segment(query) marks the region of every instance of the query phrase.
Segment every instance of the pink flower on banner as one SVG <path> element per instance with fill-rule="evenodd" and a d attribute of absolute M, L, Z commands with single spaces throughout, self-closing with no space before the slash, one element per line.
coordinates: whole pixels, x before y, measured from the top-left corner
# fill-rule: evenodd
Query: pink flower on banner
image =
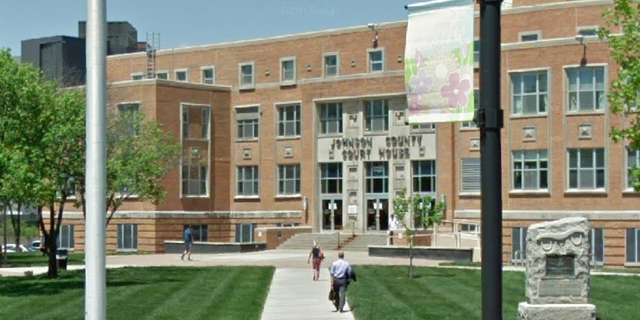
<path fill-rule="evenodd" d="M 427 76 L 427 70 L 423 68 L 424 69 L 419 69 L 418 74 L 414 76 L 411 77 L 410 82 L 411 84 L 414 88 L 414 92 L 422 93 L 426 93 L 430 88 L 433 82 L 432 78 Z"/>
<path fill-rule="evenodd" d="M 423 57 L 420 51 L 416 49 L 415 55 L 414 59 L 415 58 L 417 68 L 423 67 L 424 61 Z"/>
<path fill-rule="evenodd" d="M 418 110 L 419 108 L 419 102 L 420 94 L 416 92 L 412 92 L 410 95 L 409 101 L 408 102 L 408 106 L 409 110 Z"/>
<path fill-rule="evenodd" d="M 467 94 L 470 89 L 470 81 L 467 79 L 460 79 L 460 74 L 456 72 L 449 75 L 449 84 L 442 86 L 440 92 L 442 97 L 449 99 L 449 104 L 450 108 L 455 108 L 459 105 L 465 106 L 468 102 Z"/>

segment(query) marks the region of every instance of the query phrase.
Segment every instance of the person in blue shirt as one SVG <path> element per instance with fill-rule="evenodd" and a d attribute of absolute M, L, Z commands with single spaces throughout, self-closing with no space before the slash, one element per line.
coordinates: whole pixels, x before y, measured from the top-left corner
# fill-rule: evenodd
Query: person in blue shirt
<path fill-rule="evenodd" d="M 190 224 L 184 231 L 184 235 L 185 249 L 181 257 L 182 260 L 184 260 L 185 255 L 189 254 L 188 255 L 188 260 L 192 262 L 191 255 L 191 251 L 194 240 L 193 235 L 193 228 Z"/>
<path fill-rule="evenodd" d="M 349 284 L 351 279 L 356 280 L 355 273 L 352 268 L 350 264 L 344 258 L 344 252 L 338 252 L 338 259 L 332 264 L 330 268 L 330 272 L 332 279 L 332 288 L 335 293 L 333 303 L 337 311 L 344 312 L 343 308 L 345 303 L 346 294 L 346 290 Z"/>

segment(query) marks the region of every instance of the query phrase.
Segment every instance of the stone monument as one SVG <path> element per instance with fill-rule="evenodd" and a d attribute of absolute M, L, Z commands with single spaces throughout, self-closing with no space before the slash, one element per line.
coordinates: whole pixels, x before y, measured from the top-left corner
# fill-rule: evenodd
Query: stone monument
<path fill-rule="evenodd" d="M 572 217 L 553 221 L 534 224 L 529 227 L 527 232 L 526 269 L 525 273 L 526 283 L 526 302 L 521 302 L 518 307 L 519 320 L 550 320 L 554 319 L 573 320 L 596 320 L 596 306 L 588 303 L 590 287 L 590 269 L 589 260 L 590 245 L 588 238 L 590 227 L 587 218 L 577 217 Z"/>

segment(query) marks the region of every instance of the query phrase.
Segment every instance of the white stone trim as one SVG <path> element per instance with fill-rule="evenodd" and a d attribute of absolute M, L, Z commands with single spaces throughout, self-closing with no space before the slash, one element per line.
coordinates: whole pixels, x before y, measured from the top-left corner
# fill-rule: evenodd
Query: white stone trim
<path fill-rule="evenodd" d="M 271 211 L 116 211 L 113 218 L 159 219 L 162 218 L 208 218 L 206 217 L 217 218 L 245 219 L 252 218 L 262 219 L 273 218 L 298 218 L 302 217 L 302 210 L 273 210 Z M 72 219 L 82 219 L 83 215 L 82 212 L 63 212 L 63 219 L 67 218 Z M 44 218 L 47 219 L 48 215 Z"/>
<path fill-rule="evenodd" d="M 564 210 L 542 210 L 538 211 L 528 210 L 504 210 L 502 216 L 503 220 L 553 220 L 562 218 L 579 216 L 587 218 L 590 220 L 640 220 L 640 210 L 612 210 L 608 211 L 602 210 L 584 211 L 574 210 L 576 211 Z M 454 215 L 455 219 L 476 219 L 480 218 L 480 210 L 455 210 Z"/>
<path fill-rule="evenodd" d="M 188 68 L 177 68 L 179 69 L 175 69 L 173 73 L 174 77 L 174 81 L 179 82 L 190 82 L 189 75 L 190 77 L 189 73 L 190 73 Z M 184 72 L 185 74 L 185 80 L 178 80 L 178 76 L 176 75 L 180 72 Z"/>

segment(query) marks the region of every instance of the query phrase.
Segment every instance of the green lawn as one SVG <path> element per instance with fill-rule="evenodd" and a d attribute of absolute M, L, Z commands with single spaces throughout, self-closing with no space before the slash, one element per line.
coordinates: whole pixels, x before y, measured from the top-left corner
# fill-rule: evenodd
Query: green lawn
<path fill-rule="evenodd" d="M 153 267 L 151 268 L 124 268 L 107 270 L 107 319 L 117 320 L 201 320 L 205 319 L 228 320 L 234 319 L 259 320 L 274 271 L 274 267 Z M 51 280 L 40 276 L 31 278 L 17 277 L 0 277 L 0 319 L 7 320 L 30 319 L 65 320 L 84 319 L 84 273 L 80 271 L 62 271 L 58 279 Z"/>
<path fill-rule="evenodd" d="M 481 293 L 480 270 L 418 267 L 413 270 L 417 278 L 407 279 L 407 266 L 373 266 L 363 265 L 354 267 L 357 273 L 358 281 L 349 286 L 348 293 L 348 300 L 357 320 L 395 319 L 400 320 L 435 319 L 441 320 L 481 319 Z M 617 320 L 640 319 L 640 310 L 635 306 L 640 299 L 640 277 L 606 276 L 592 276 L 591 281 L 591 302 L 597 306 L 598 320 Z M 503 320 L 516 320 L 518 303 L 525 300 L 524 285 L 524 274 L 520 272 L 503 272 Z"/>
<path fill-rule="evenodd" d="M 41 266 L 48 266 L 48 256 L 43 255 L 39 252 L 24 252 L 22 253 L 11 253 L 7 254 L 7 263 L 4 267 L 18 267 Z M 77 253 L 69 252 L 68 255 L 68 265 L 84 265 L 84 252 Z"/>

